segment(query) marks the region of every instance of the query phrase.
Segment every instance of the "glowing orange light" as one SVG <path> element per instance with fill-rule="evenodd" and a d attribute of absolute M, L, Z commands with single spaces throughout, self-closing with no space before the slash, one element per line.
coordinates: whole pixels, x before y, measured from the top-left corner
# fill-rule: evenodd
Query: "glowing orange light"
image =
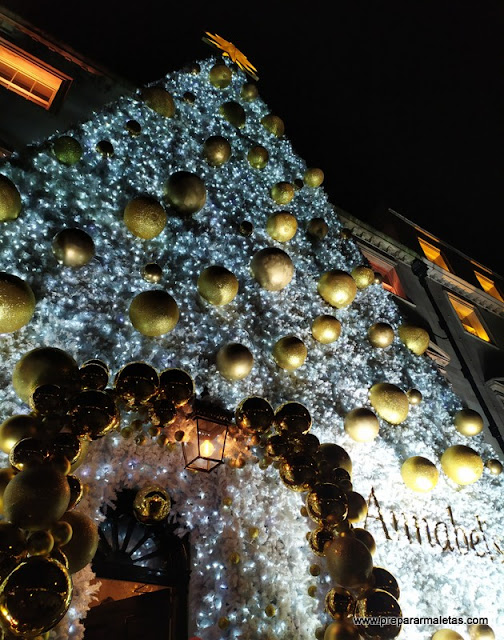
<path fill-rule="evenodd" d="M 215 449 L 214 445 L 208 440 L 206 440 L 201 444 L 200 451 L 201 455 L 206 458 L 210 457 L 210 456 L 213 452 Z"/>

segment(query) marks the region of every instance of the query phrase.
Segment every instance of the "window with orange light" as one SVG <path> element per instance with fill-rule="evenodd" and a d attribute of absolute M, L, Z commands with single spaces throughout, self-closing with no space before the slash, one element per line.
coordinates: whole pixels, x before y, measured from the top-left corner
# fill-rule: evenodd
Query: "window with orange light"
<path fill-rule="evenodd" d="M 496 287 L 494 282 L 489 278 L 475 271 L 476 278 L 477 278 L 483 290 L 490 295 L 499 301 L 504 302 L 504 300 L 501 295 L 499 291 Z"/>
<path fill-rule="evenodd" d="M 369 251 L 361 247 L 361 251 L 368 261 L 371 268 L 382 276 L 382 285 L 384 289 L 404 299 L 408 299 L 395 269 L 395 265 Z"/>
<path fill-rule="evenodd" d="M 432 244 L 423 238 L 418 237 L 418 241 L 421 247 L 423 252 L 427 259 L 436 264 L 447 271 L 451 271 L 439 248 L 433 244 Z"/>
<path fill-rule="evenodd" d="M 491 342 L 490 338 L 482 324 L 474 307 L 468 303 L 448 293 L 448 298 L 464 329 L 469 333 L 478 337 L 486 342 Z"/>

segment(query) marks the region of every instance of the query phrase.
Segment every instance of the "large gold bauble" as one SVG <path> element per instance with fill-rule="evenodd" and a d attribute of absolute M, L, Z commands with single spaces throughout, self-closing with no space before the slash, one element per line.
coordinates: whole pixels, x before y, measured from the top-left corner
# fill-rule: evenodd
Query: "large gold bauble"
<path fill-rule="evenodd" d="M 165 192 L 165 197 L 170 206 L 180 215 L 188 218 L 193 214 L 199 212 L 205 204 L 206 200 L 206 189 L 205 184 L 201 178 L 195 174 L 185 171 L 179 171 L 172 174 L 167 180 Z"/>
<path fill-rule="evenodd" d="M 49 457 L 49 448 L 38 438 L 29 437 L 21 440 L 13 446 L 9 454 L 9 462 L 14 469 L 20 471 L 37 466 L 47 461 Z"/>
<path fill-rule="evenodd" d="M 328 528 L 330 528 L 341 523 L 347 517 L 348 509 L 348 502 L 347 497 L 343 491 L 335 484 L 327 483 L 320 483 L 315 485 L 311 491 L 307 494 L 306 501 L 306 507 L 309 517 L 315 522 Z"/>
<path fill-rule="evenodd" d="M 282 211 L 271 214 L 267 220 L 266 229 L 271 238 L 279 242 L 286 242 L 292 239 L 296 233 L 298 225 L 297 222 L 296 217 L 287 211 Z"/>
<path fill-rule="evenodd" d="M 238 292 L 239 288 L 238 280 L 234 274 L 223 266 L 215 265 L 206 268 L 200 273 L 197 283 L 198 292 L 206 301 L 213 305 L 220 306 L 228 304 L 234 299 Z"/>
<path fill-rule="evenodd" d="M 407 418 L 409 410 L 409 403 L 407 395 L 398 386 L 388 383 L 377 383 L 372 386 L 369 392 L 370 401 L 377 414 L 383 419 L 392 424 L 396 425 L 401 423 Z"/>
<path fill-rule="evenodd" d="M 229 86 L 231 82 L 232 78 L 232 70 L 226 65 L 222 63 L 213 65 L 209 72 L 209 79 L 211 84 L 215 87 L 219 89 L 223 89 Z"/>
<path fill-rule="evenodd" d="M 479 434 L 483 430 L 484 424 L 481 416 L 477 411 L 467 408 L 460 410 L 455 414 L 454 423 L 456 430 L 464 436 L 471 437 Z"/>
<path fill-rule="evenodd" d="M 499 475 L 502 473 L 503 469 L 503 464 L 497 459 L 490 459 L 486 461 L 486 466 L 489 470 L 492 475 Z"/>
<path fill-rule="evenodd" d="M 243 379 L 248 376 L 253 366 L 254 360 L 253 355 L 247 347 L 238 343 L 231 343 L 221 347 L 218 352 L 216 358 L 217 369 L 222 376 L 228 380 L 233 381 Z"/>
<path fill-rule="evenodd" d="M 297 436 L 306 434 L 310 431 L 312 424 L 312 418 L 307 408 L 300 403 L 294 401 L 290 401 L 282 404 L 275 410 L 273 422 L 277 433 L 289 436 Z"/>
<path fill-rule="evenodd" d="M 14 275 L 3 272 L 0 272 L 0 334 L 14 332 L 26 325 L 31 319 L 35 310 L 36 301 L 32 290 L 29 285 L 20 278 Z"/>
<path fill-rule="evenodd" d="M 112 396 L 105 391 L 91 390 L 85 390 L 74 396 L 69 404 L 68 415 L 71 421 L 71 425 L 72 433 L 77 436 L 87 438 L 93 440 L 102 437 L 119 425 L 120 417 L 119 411 Z"/>
<path fill-rule="evenodd" d="M 247 102 L 251 102 L 255 100 L 259 97 L 259 93 L 257 85 L 251 82 L 247 82 L 242 85 L 240 93 L 241 98 Z"/>
<path fill-rule="evenodd" d="M 141 361 L 136 361 L 127 364 L 119 370 L 114 379 L 115 396 L 131 407 L 139 407 L 150 402 L 158 391 L 159 385 L 159 376 L 156 370 L 150 365 Z"/>
<path fill-rule="evenodd" d="M 382 322 L 378 322 L 369 327 L 368 332 L 368 338 L 373 347 L 378 348 L 385 348 L 392 344 L 394 337 L 394 332 L 392 328 L 389 324 Z"/>
<path fill-rule="evenodd" d="M 239 129 L 243 128 L 245 126 L 246 118 L 246 113 L 242 106 L 237 102 L 233 101 L 229 101 L 222 104 L 219 108 L 219 113 L 231 124 L 235 127 Z"/>
<path fill-rule="evenodd" d="M 421 402 L 423 398 L 422 394 L 419 390 L 415 389 L 411 389 L 406 392 L 410 405 L 419 405 Z"/>
<path fill-rule="evenodd" d="M 52 438 L 50 444 L 51 452 L 58 456 L 64 456 L 70 462 L 71 468 L 70 472 L 72 472 L 82 463 L 88 448 L 88 441 L 78 437 L 71 433 L 61 432 Z"/>
<path fill-rule="evenodd" d="M 334 620 L 343 621 L 352 615 L 355 605 L 355 599 L 349 591 L 341 587 L 334 587 L 327 592 L 325 599 L 325 609 Z"/>
<path fill-rule="evenodd" d="M 319 280 L 318 285 L 318 292 L 327 303 L 336 308 L 342 308 L 351 304 L 355 297 L 357 292 L 357 287 L 353 278 L 347 272 L 335 269 L 324 273 Z"/>
<path fill-rule="evenodd" d="M 22 208 L 22 203 L 20 194 L 13 182 L 5 176 L 0 174 L 0 222 L 17 219 Z"/>
<path fill-rule="evenodd" d="M 51 384 L 66 388 L 73 387 L 78 377 L 78 367 L 76 361 L 67 353 L 60 349 L 52 347 L 39 347 L 24 354 L 16 364 L 14 368 L 12 380 L 14 389 L 19 397 L 28 404 L 35 389 L 40 385 Z"/>
<path fill-rule="evenodd" d="M 402 324 L 397 331 L 400 339 L 406 347 L 416 355 L 423 355 L 428 348 L 430 340 L 429 333 L 423 328 L 407 324 Z"/>
<path fill-rule="evenodd" d="M 76 164 L 81 159 L 83 151 L 79 142 L 71 136 L 62 136 L 53 141 L 52 150 L 55 156 L 60 163 L 69 166 Z"/>
<path fill-rule="evenodd" d="M 69 567 L 69 572 L 72 574 L 79 571 L 91 562 L 96 552 L 99 541 L 98 527 L 94 520 L 82 513 L 75 511 L 71 511 L 64 514 L 59 520 L 69 523 L 72 528 L 72 537 L 69 542 L 61 547 L 62 551 L 68 559 Z"/>
<path fill-rule="evenodd" d="M 329 231 L 329 227 L 323 218 L 318 218 L 318 217 L 310 220 L 307 227 L 307 232 L 308 236 L 316 240 L 320 240 L 324 239 L 327 235 Z"/>
<path fill-rule="evenodd" d="M 368 510 L 367 503 L 364 497 L 360 494 L 354 491 L 348 491 L 346 494 L 348 502 L 348 511 L 347 518 L 348 522 L 354 524 L 360 522 L 366 518 Z"/>
<path fill-rule="evenodd" d="M 235 422 L 238 427 L 246 432 L 257 433 L 263 433 L 269 430 L 273 422 L 274 416 L 274 412 L 269 402 L 263 398 L 258 396 L 250 396 L 241 401 L 235 410 Z"/>
<path fill-rule="evenodd" d="M 0 449 L 6 453 L 9 454 L 13 446 L 22 439 L 36 437 L 39 433 L 41 424 L 39 419 L 35 416 L 31 414 L 22 414 L 12 416 L 4 421 L 0 426 Z"/>
<path fill-rule="evenodd" d="M 372 583 L 374 589 L 380 589 L 385 591 L 392 595 L 395 599 L 399 599 L 400 595 L 400 590 L 399 585 L 395 577 L 387 570 L 382 567 L 374 566 L 372 574 Z"/>
<path fill-rule="evenodd" d="M 290 455 L 287 460 L 281 460 L 279 468 L 280 478 L 287 487 L 296 492 L 304 492 L 309 491 L 316 478 L 317 470 L 312 457 L 306 455 L 299 454 L 295 455 Z"/>
<path fill-rule="evenodd" d="M 328 546 L 335 538 L 333 531 L 323 526 L 320 526 L 315 529 L 310 531 L 307 536 L 309 545 L 314 554 L 320 557 L 323 557 Z"/>
<path fill-rule="evenodd" d="M 70 498 L 70 490 L 66 476 L 49 465 L 44 465 L 27 469 L 19 473 L 8 483 L 4 493 L 4 511 L 6 519 L 18 527 L 32 531 L 51 528 L 52 524 L 61 518 L 68 506 Z"/>
<path fill-rule="evenodd" d="M 3 498 L 6 487 L 10 481 L 16 474 L 15 470 L 10 467 L 8 468 L 0 468 L 0 515 L 4 515 L 4 505 Z"/>
<path fill-rule="evenodd" d="M 128 230 L 136 236 L 143 239 L 151 239 L 159 235 L 163 230 L 167 221 L 167 216 L 165 211 L 161 204 L 153 198 L 145 196 L 141 196 L 135 198 L 128 203 L 124 209 L 123 220 Z"/>
<path fill-rule="evenodd" d="M 194 397 L 195 391 L 194 379 L 184 370 L 176 368 L 168 368 L 161 372 L 159 379 L 159 397 L 171 401 L 176 408 L 184 406 Z"/>
<path fill-rule="evenodd" d="M 325 466 L 330 466 L 333 468 L 341 468 L 347 471 L 350 476 L 352 475 L 352 463 L 349 454 L 340 446 L 334 443 L 324 443 L 320 445 L 320 449 L 321 465 L 323 462 Z"/>
<path fill-rule="evenodd" d="M 351 274 L 359 290 L 362 290 L 368 287 L 374 283 L 374 271 L 370 268 L 363 265 L 359 265 L 352 270 Z"/>
<path fill-rule="evenodd" d="M 129 308 L 129 316 L 132 324 L 136 330 L 146 336 L 155 337 L 163 335 L 173 330 L 179 319 L 179 310 L 176 301 L 164 290 L 156 289 L 139 293 L 132 301 Z"/>
<path fill-rule="evenodd" d="M 361 588 L 369 583 L 373 567 L 373 562 L 371 554 L 369 550 L 364 543 L 353 537 L 349 536 L 340 537 L 334 539 L 328 546 L 325 551 L 329 573 L 335 584 L 350 590 Z"/>
<path fill-rule="evenodd" d="M 484 467 L 483 461 L 477 452 L 470 448 L 464 445 L 453 445 L 445 450 L 441 457 L 441 461 L 442 469 L 449 478 L 459 485 L 468 485 L 474 483 L 481 477 Z"/>
<path fill-rule="evenodd" d="M 33 638 L 50 630 L 63 618 L 71 603 L 73 590 L 72 581 L 65 566 L 53 558 L 34 556 L 23 561 L 10 573 L 0 586 L 0 623 L 4 631 L 16 637 Z"/>
<path fill-rule="evenodd" d="M 439 477 L 439 472 L 435 464 L 426 458 L 419 456 L 413 456 L 404 461 L 401 467 L 401 474 L 404 484 L 409 488 L 416 492 L 425 493 L 431 491 L 437 484 Z"/>
<path fill-rule="evenodd" d="M 212 136 L 207 138 L 203 146 L 203 155 L 208 164 L 213 167 L 223 166 L 228 161 L 231 156 L 231 146 L 227 139 L 221 136 Z"/>
<path fill-rule="evenodd" d="M 313 188 L 317 188 L 323 183 L 324 179 L 324 172 L 319 168 L 308 168 L 305 172 L 303 178 L 304 184 L 309 187 Z"/>
<path fill-rule="evenodd" d="M 495 634 L 492 628 L 485 624 L 474 624 L 468 626 L 469 635 L 471 640 L 495 640 Z"/>
<path fill-rule="evenodd" d="M 334 622 L 329 624 L 324 633 L 323 640 L 361 640 L 360 634 L 356 627 L 348 621 L 343 621 L 341 622 Z"/>
<path fill-rule="evenodd" d="M 175 103 L 171 94 L 161 87 L 147 87 L 142 89 L 141 95 L 144 102 L 148 107 L 160 115 L 171 119 L 175 114 L 176 110 Z"/>
<path fill-rule="evenodd" d="M 358 527 L 354 527 L 352 530 L 354 537 L 364 543 L 369 550 L 372 556 L 376 551 L 376 543 L 373 536 L 370 532 L 363 528 Z"/>
<path fill-rule="evenodd" d="M 138 491 L 134 499 L 133 506 L 134 514 L 138 521 L 147 525 L 154 525 L 164 521 L 169 515 L 171 508 L 171 499 L 168 493 L 159 485 L 149 485 Z"/>
<path fill-rule="evenodd" d="M 431 640 L 464 640 L 463 636 L 451 629 L 445 628 L 437 631 L 431 636 Z"/>
<path fill-rule="evenodd" d="M 289 335 L 283 337 L 277 341 L 273 347 L 272 354 L 274 359 L 278 366 L 287 371 L 292 371 L 302 366 L 306 359 L 308 352 L 307 348 L 301 339 L 293 335 Z"/>
<path fill-rule="evenodd" d="M 252 168 L 260 170 L 265 168 L 268 163 L 269 159 L 269 154 L 268 150 L 264 147 L 260 145 L 256 145 L 249 150 L 247 155 L 247 159 L 249 163 Z"/>
<path fill-rule="evenodd" d="M 312 335 L 314 339 L 323 344 L 328 344 L 336 341 L 340 337 L 341 329 L 341 322 L 333 316 L 329 315 L 320 315 L 312 322 Z"/>
<path fill-rule="evenodd" d="M 269 114 L 262 117 L 261 123 L 266 130 L 270 133 L 279 138 L 283 137 L 285 130 L 285 126 L 283 120 L 279 117 L 273 114 Z"/>
<path fill-rule="evenodd" d="M 402 624 L 398 622 L 397 618 L 402 618 L 402 614 L 400 606 L 396 598 L 386 591 L 379 589 L 373 589 L 366 593 L 363 597 L 358 599 L 356 605 L 354 616 L 369 619 L 369 622 L 358 624 L 357 627 L 360 633 L 366 638 L 371 638 L 379 640 L 390 640 L 398 636 L 402 628 Z M 385 618 L 389 620 L 384 624 Z M 377 622 L 373 619 L 378 618 Z"/>
<path fill-rule="evenodd" d="M 95 252 L 95 246 L 91 236 L 81 229 L 75 228 L 67 228 L 57 233 L 54 237 L 52 243 L 52 251 L 58 262 L 66 266 L 78 268 L 87 264 L 94 258 Z"/>
<path fill-rule="evenodd" d="M 281 205 L 285 205 L 291 202 L 294 197 L 295 193 L 294 188 L 291 183 L 285 182 L 278 182 L 271 188 L 270 193 L 271 197 L 277 204 Z"/>
<path fill-rule="evenodd" d="M 344 419 L 344 426 L 345 430 L 352 439 L 357 442 L 372 442 L 377 436 L 379 432 L 379 422 L 375 414 L 367 408 L 362 407 L 354 409 L 347 413 Z"/>
<path fill-rule="evenodd" d="M 272 247 L 259 250 L 253 257 L 251 263 L 251 270 L 254 277 L 257 280 L 261 287 L 269 291 L 278 291 L 286 287 L 290 282 L 294 274 L 294 266 L 290 257 L 282 249 Z"/>

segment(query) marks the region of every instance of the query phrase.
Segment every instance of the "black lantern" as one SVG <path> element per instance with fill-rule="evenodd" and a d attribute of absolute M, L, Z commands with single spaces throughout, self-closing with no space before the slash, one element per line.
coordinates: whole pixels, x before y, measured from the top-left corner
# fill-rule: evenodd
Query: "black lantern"
<path fill-rule="evenodd" d="M 220 407 L 207 401 L 196 400 L 191 418 L 192 426 L 185 430 L 185 435 L 183 443 L 183 452 L 186 469 L 209 472 L 223 463 L 224 454 L 227 436 L 231 420 L 231 414 Z"/>

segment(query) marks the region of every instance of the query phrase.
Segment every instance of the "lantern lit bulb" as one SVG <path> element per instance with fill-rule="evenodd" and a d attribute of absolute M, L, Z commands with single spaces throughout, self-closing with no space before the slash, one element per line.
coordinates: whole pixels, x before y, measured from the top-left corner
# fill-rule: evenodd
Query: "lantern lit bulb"
<path fill-rule="evenodd" d="M 209 441 L 211 440 L 206 440 L 202 443 L 201 448 L 201 455 L 204 457 L 208 458 L 213 452 L 215 448 L 211 442 Z"/>

